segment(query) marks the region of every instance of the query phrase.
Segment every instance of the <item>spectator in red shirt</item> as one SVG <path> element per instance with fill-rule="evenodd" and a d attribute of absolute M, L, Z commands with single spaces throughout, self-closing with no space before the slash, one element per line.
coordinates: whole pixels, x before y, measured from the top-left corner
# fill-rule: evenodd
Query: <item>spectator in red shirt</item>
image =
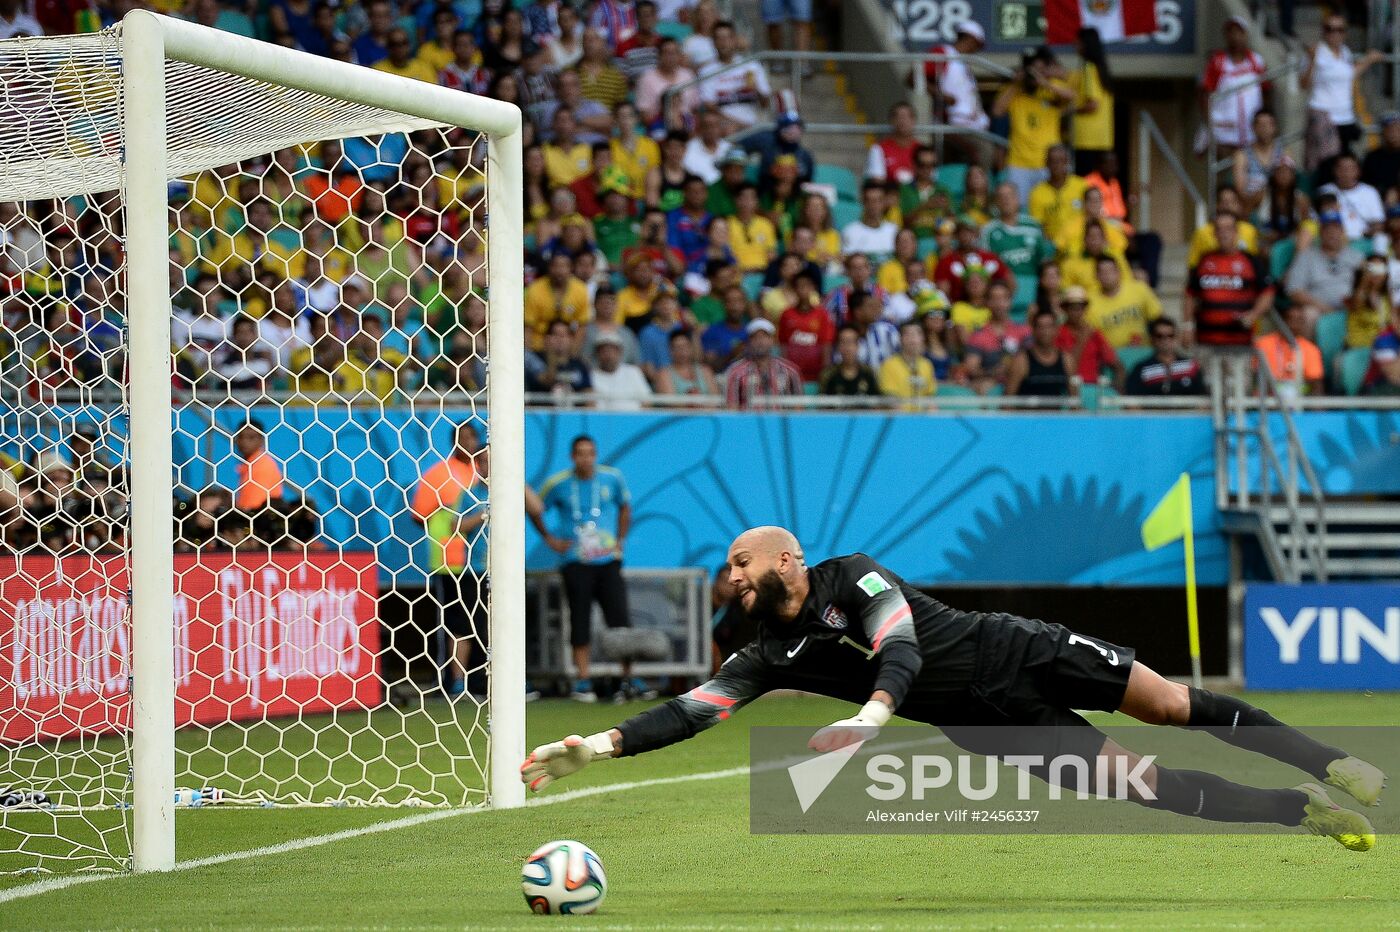
<path fill-rule="evenodd" d="M 1075 285 L 1067 287 L 1061 294 L 1060 305 L 1066 316 L 1066 320 L 1059 329 L 1054 343 L 1069 355 L 1072 364 L 1085 384 L 1096 384 L 1104 367 L 1109 368 L 1113 373 L 1115 387 L 1121 390 L 1124 378 L 1124 368 L 1112 346 L 1100 331 L 1086 320 L 1088 293 L 1083 287 Z"/>
<path fill-rule="evenodd" d="M 1238 221 L 1233 213 L 1220 211 L 1213 220 L 1218 248 L 1202 256 L 1189 275 L 1184 304 L 1184 316 L 1194 322 L 1196 343 L 1203 346 L 1247 351 L 1251 346 L 1254 327 L 1258 320 L 1267 313 L 1274 299 L 1274 285 L 1262 260 L 1241 250 L 1239 243 Z"/>
<path fill-rule="evenodd" d="M 934 272 L 934 283 L 952 302 L 960 301 L 963 296 L 964 280 L 969 269 L 975 267 L 981 267 L 988 278 L 1010 284 L 1012 279 L 1009 268 L 996 254 L 979 247 L 978 240 L 980 233 L 977 224 L 966 218 L 959 218 L 956 225 L 956 246 L 940 258 Z"/>
<path fill-rule="evenodd" d="M 998 384 L 1005 384 L 1011 360 L 1031 336 L 1031 330 L 1027 325 L 1013 321 L 1010 317 L 1012 298 L 1011 286 L 1003 281 L 993 281 L 989 288 L 987 299 L 991 316 L 987 324 L 973 333 L 966 341 L 967 353 L 966 364 L 974 388 L 983 395 Z"/>
<path fill-rule="evenodd" d="M 830 364 L 835 333 L 835 327 L 830 315 L 821 302 L 814 275 L 808 269 L 802 269 L 793 280 L 798 302 L 781 313 L 778 324 L 778 340 L 787 359 L 797 367 L 805 381 L 817 382 L 824 368 Z"/>
<path fill-rule="evenodd" d="M 908 102 L 898 102 L 889 109 L 888 118 L 892 128 L 892 134 L 880 140 L 869 149 L 865 173 L 867 179 L 883 182 L 893 182 L 901 185 L 910 184 L 914 179 L 914 155 L 921 142 L 914 135 L 916 120 L 914 108 Z"/>
<path fill-rule="evenodd" d="M 733 364 L 725 373 L 726 407 L 741 409 L 765 406 L 765 399 L 784 396 L 800 396 L 804 393 L 802 373 L 792 363 L 773 354 L 776 327 L 769 321 L 761 317 L 748 323 L 745 355 Z"/>

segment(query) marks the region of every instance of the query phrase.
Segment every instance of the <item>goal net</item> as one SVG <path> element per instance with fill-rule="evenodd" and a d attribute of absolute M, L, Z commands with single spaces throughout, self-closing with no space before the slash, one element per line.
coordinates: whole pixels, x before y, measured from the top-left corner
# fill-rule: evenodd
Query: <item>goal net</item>
<path fill-rule="evenodd" d="M 0 871 L 170 868 L 176 813 L 187 807 L 518 805 L 524 693 L 521 633 L 523 582 L 519 113 L 511 106 L 138 12 L 97 35 L 0 41 L 0 535 Z"/>

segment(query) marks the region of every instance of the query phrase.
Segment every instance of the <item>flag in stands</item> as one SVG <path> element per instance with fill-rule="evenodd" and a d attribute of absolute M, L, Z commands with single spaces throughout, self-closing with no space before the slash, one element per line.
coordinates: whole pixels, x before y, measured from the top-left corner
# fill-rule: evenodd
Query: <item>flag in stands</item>
<path fill-rule="evenodd" d="M 1045 0 L 1046 40 L 1051 45 L 1072 44 L 1079 29 L 1087 27 L 1097 28 L 1104 43 L 1118 42 L 1133 36 L 1150 34 L 1156 31 L 1155 0 Z"/>

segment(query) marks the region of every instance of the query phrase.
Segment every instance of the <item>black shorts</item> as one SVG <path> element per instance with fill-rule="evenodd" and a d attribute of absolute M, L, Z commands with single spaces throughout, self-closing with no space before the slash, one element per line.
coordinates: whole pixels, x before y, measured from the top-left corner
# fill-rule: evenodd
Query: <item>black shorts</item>
<path fill-rule="evenodd" d="M 459 638 L 475 636 L 484 642 L 488 636 L 486 602 L 489 597 L 489 585 L 486 580 L 468 571 L 461 573 L 436 573 L 430 579 L 430 591 L 433 599 L 440 609 L 443 628 L 453 636 Z"/>
<path fill-rule="evenodd" d="M 1092 759 L 1107 738 L 1074 710 L 1115 711 L 1121 706 L 1134 658 L 1134 650 L 1076 634 L 1060 625 L 1008 615 L 986 616 L 979 639 L 977 665 L 968 703 L 960 709 L 947 709 L 938 724 L 953 742 L 968 750 L 999 757 L 1014 754 L 1039 754 L 1048 760 L 1065 753 Z"/>
<path fill-rule="evenodd" d="M 606 625 L 610 628 L 628 627 L 630 623 L 626 587 L 621 571 L 621 561 L 615 560 L 600 564 L 566 563 L 560 569 L 569 611 L 571 646 L 580 647 L 591 644 L 591 629 L 592 607 L 595 602 L 601 607 Z"/>

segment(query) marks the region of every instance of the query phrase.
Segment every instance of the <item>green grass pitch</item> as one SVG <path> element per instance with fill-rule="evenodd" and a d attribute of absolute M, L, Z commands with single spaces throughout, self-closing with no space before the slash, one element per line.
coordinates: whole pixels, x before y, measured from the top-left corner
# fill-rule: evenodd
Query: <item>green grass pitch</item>
<path fill-rule="evenodd" d="M 592 928 L 1173 928 L 1400 928 L 1400 839 L 1381 837 L 1372 853 L 1351 853 L 1328 839 L 1300 835 L 1035 836 L 756 836 L 749 834 L 747 778 L 740 776 L 666 783 L 511 812 L 477 812 L 282 853 L 233 860 L 167 876 L 115 877 L 0 904 L 0 929 L 245 928 L 543 928 L 561 924 Z M 723 770 L 746 764 L 750 725 L 801 724 L 816 727 L 849 713 L 844 704 L 812 698 L 769 697 L 694 740 L 650 755 L 594 766 L 546 793 Z M 177 829 L 180 860 L 228 854 L 403 818 L 411 809 L 222 810 L 180 811 Z M 566 836 L 594 846 L 608 870 L 610 891 L 601 911 L 593 917 L 536 917 L 527 912 L 518 886 L 520 862 L 537 844 Z M 1400 724 L 1400 705 L 1387 695 L 1253 694 L 1251 699 L 1287 721 L 1315 724 Z M 608 727 L 629 709 L 545 701 L 529 708 L 529 744 Z M 32 877 L 2 876 L 0 892 L 35 881 Z"/>

